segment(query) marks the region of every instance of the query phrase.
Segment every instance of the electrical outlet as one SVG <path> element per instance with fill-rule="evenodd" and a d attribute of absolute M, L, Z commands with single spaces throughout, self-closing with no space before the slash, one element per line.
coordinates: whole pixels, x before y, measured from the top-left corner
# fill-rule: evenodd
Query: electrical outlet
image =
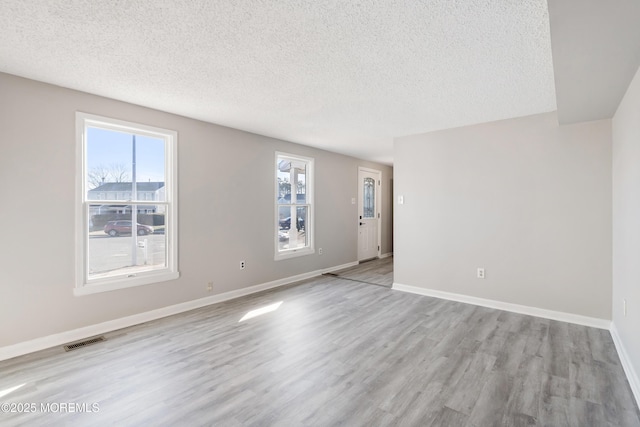
<path fill-rule="evenodd" d="M 322 255 L 323 254 L 323 250 L 324 249 L 320 248 L 318 250 L 319 255 Z"/>
<path fill-rule="evenodd" d="M 485 269 L 483 268 L 477 268 L 477 278 L 482 279 L 486 278 L 485 277 Z"/>
<path fill-rule="evenodd" d="M 240 260 L 240 269 L 243 270 L 246 268 L 246 263 L 243 259 L 241 262 Z"/>
<path fill-rule="evenodd" d="M 213 289 L 213 282 L 208 282 L 207 287 L 207 291 L 211 292 Z"/>

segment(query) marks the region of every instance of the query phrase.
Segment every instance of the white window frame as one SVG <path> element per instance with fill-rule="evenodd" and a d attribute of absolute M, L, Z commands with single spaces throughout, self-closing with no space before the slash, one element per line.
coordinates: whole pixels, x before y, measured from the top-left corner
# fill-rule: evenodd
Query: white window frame
<path fill-rule="evenodd" d="M 277 261 L 302 256 L 309 255 L 315 253 L 314 246 L 314 225 L 315 221 L 314 204 L 314 158 L 302 156 L 281 152 L 275 152 L 274 177 L 274 186 L 275 190 L 274 205 L 274 219 L 275 235 L 274 240 L 275 246 L 275 254 L 274 259 Z M 300 248 L 280 250 L 279 245 L 279 207 L 283 205 L 278 203 L 279 190 L 278 179 L 278 164 L 281 159 L 286 159 L 294 161 L 301 161 L 307 164 L 305 179 L 306 184 L 305 205 L 308 205 L 307 217 L 305 220 L 305 230 L 307 241 L 307 246 Z"/>
<path fill-rule="evenodd" d="M 76 268 L 76 284 L 74 290 L 74 295 L 78 296 L 127 288 L 176 279 L 179 277 L 178 265 L 177 202 L 177 132 L 171 130 L 89 114 L 77 111 L 76 116 Z M 132 274 L 130 272 L 106 278 L 89 278 L 89 261 L 87 256 L 88 246 L 88 211 L 91 201 L 87 199 L 86 176 L 87 155 L 85 141 L 87 127 L 98 127 L 111 130 L 129 132 L 165 140 L 165 191 L 167 215 L 165 225 L 167 229 L 166 240 L 167 262 L 166 268 Z"/>

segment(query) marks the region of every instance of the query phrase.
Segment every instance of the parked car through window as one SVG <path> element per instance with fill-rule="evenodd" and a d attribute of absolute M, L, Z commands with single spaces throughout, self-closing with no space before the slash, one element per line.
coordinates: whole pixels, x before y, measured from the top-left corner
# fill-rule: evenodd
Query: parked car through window
<path fill-rule="evenodd" d="M 129 220 L 121 220 L 117 221 L 110 221 L 105 225 L 104 230 L 105 233 L 112 237 L 115 237 L 124 234 L 131 234 L 132 230 L 132 222 Z M 137 223 L 137 235 L 142 235 L 153 234 L 154 231 L 152 227 L 142 224 Z"/>

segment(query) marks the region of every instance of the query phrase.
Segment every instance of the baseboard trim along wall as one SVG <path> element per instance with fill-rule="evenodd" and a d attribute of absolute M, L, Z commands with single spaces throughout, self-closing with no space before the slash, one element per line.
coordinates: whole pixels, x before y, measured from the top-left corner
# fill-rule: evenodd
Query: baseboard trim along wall
<path fill-rule="evenodd" d="M 611 326 L 611 320 L 602 319 L 562 312 L 521 305 L 464 295 L 429 289 L 413 286 L 394 283 L 392 289 L 416 294 L 480 306 L 502 310 L 549 319 L 609 330 Z"/>
<path fill-rule="evenodd" d="M 106 333 L 199 308 L 282 286 L 321 275 L 325 273 L 358 265 L 358 261 L 306 273 L 215 295 L 169 306 L 113 320 L 39 338 L 0 348 L 0 361 L 24 355 L 84 339 L 89 337 Z"/>
<path fill-rule="evenodd" d="M 382 259 L 387 258 L 393 256 L 393 252 L 389 252 L 384 254 L 383 254 L 378 258 Z"/>
<path fill-rule="evenodd" d="M 636 400 L 638 407 L 640 407 L 640 378 L 635 370 L 621 339 L 620 338 L 615 323 L 612 322 L 610 330 L 613 341 L 622 364 L 625 373 L 633 394 Z"/>

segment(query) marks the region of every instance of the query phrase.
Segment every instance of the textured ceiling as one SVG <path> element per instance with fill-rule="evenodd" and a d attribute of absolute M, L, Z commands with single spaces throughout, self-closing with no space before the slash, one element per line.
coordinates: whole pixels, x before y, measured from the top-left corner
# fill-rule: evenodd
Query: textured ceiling
<path fill-rule="evenodd" d="M 392 163 L 392 137 L 556 110 L 547 3 L 543 0 L 320 1 L 286 0 L 182 0 L 56 1 L 0 0 L 0 71 L 274 137 L 385 163 Z"/>

